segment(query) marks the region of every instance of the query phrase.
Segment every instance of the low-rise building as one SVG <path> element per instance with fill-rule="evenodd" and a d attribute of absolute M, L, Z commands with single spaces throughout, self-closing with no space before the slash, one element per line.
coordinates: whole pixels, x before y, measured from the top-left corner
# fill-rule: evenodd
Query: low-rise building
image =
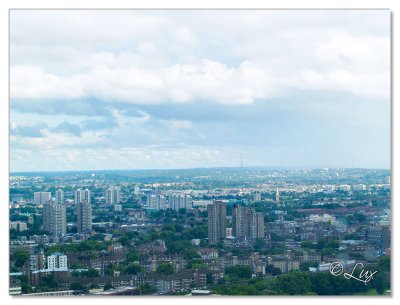
<path fill-rule="evenodd" d="M 9 228 L 12 229 L 16 230 L 20 232 L 22 231 L 26 231 L 27 229 L 27 224 L 26 222 L 18 221 L 11 221 L 9 224 Z"/>

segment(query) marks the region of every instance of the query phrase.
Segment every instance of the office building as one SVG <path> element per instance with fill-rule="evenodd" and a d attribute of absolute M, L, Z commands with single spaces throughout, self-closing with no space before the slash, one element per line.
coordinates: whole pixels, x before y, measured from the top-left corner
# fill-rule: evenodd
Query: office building
<path fill-rule="evenodd" d="M 27 223 L 20 221 L 13 221 L 9 222 L 9 228 L 20 232 L 25 231 L 28 229 Z"/>
<path fill-rule="evenodd" d="M 118 188 L 116 187 L 109 187 L 105 192 L 106 205 L 115 205 L 120 203 L 120 192 Z"/>
<path fill-rule="evenodd" d="M 181 209 L 192 209 L 193 207 L 193 201 L 191 196 L 189 195 L 175 194 L 168 196 L 168 200 L 169 208 L 170 208 L 176 211 L 178 211 Z"/>
<path fill-rule="evenodd" d="M 64 203 L 64 194 L 63 190 L 59 189 L 58 189 L 55 194 L 55 202 L 59 204 Z"/>
<path fill-rule="evenodd" d="M 276 199 L 276 205 L 279 206 L 280 204 L 280 197 L 279 190 L 277 187 L 276 192 L 276 197 L 275 195 Z"/>
<path fill-rule="evenodd" d="M 66 208 L 64 203 L 58 204 L 53 201 L 48 201 L 43 207 L 43 229 L 51 234 L 55 236 L 66 236 Z"/>
<path fill-rule="evenodd" d="M 82 189 L 77 189 L 75 192 L 75 204 L 81 203 L 84 202 L 91 203 L 91 193 L 89 189 L 81 190 Z"/>
<path fill-rule="evenodd" d="M 77 206 L 76 207 L 77 215 L 77 227 L 78 233 L 87 233 L 91 232 L 92 228 L 92 208 L 90 203 L 85 200 L 75 205 Z"/>
<path fill-rule="evenodd" d="M 208 234 L 209 244 L 213 244 L 217 243 L 220 239 L 226 238 L 226 204 L 221 201 L 216 201 L 211 205 L 207 205 L 208 219 Z"/>
<path fill-rule="evenodd" d="M 262 197 L 261 199 L 261 193 L 257 192 L 253 194 L 253 200 L 254 202 L 261 201 Z"/>
<path fill-rule="evenodd" d="M 42 270 L 45 269 L 45 258 L 43 252 L 40 252 L 42 253 L 31 255 L 30 254 L 29 261 L 29 270 L 32 271 Z"/>
<path fill-rule="evenodd" d="M 265 233 L 264 214 L 260 212 L 256 212 L 256 225 L 257 227 L 256 238 L 263 238 L 265 237 Z"/>
<path fill-rule="evenodd" d="M 52 253 L 51 255 L 47 257 L 47 269 L 50 270 L 63 270 L 68 271 L 67 256 L 62 253 Z"/>
<path fill-rule="evenodd" d="M 158 210 L 158 196 L 154 195 L 148 195 L 147 198 L 147 205 L 148 209 L 151 209 Z"/>
<path fill-rule="evenodd" d="M 51 193 L 49 192 L 34 192 L 34 203 L 38 205 L 40 204 L 42 205 L 51 200 Z"/>
<path fill-rule="evenodd" d="M 139 185 L 135 185 L 134 188 L 134 195 L 138 196 L 139 194 L 140 196 L 141 192 Z"/>
<path fill-rule="evenodd" d="M 158 211 L 161 210 L 166 210 L 167 208 L 167 199 L 165 196 L 157 195 L 151 195 L 147 196 L 147 206 L 149 209 L 153 209 Z"/>
<path fill-rule="evenodd" d="M 257 238 L 264 238 L 264 217 L 262 213 L 258 213 L 254 209 L 237 205 L 232 209 L 232 235 L 239 240 L 253 240 Z"/>

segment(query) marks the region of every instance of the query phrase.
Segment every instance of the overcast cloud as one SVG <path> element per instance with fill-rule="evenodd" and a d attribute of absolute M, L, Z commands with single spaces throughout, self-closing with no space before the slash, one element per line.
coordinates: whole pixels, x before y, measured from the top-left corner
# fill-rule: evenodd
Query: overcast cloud
<path fill-rule="evenodd" d="M 388 168 L 390 164 L 390 12 L 385 10 L 333 11 L 111 11 L 13 10 L 10 15 L 10 92 L 11 98 L 10 155 L 12 171 L 211 167 L 216 166 L 239 166 L 242 153 L 245 165 Z"/>

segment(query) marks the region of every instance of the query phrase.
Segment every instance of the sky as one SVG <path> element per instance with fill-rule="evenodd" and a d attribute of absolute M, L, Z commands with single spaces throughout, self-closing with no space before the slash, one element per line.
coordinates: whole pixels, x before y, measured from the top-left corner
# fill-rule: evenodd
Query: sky
<path fill-rule="evenodd" d="M 163 10 L 11 10 L 10 15 L 10 171 L 46 171 L 218 167 L 240 166 L 242 161 L 244 166 L 345 167 L 390 168 L 390 10 Z"/>

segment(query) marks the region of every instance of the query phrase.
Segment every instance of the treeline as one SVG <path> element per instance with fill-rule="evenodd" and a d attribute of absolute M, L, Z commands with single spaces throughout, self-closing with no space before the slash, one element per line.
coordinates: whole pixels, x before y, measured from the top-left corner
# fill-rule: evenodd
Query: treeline
<path fill-rule="evenodd" d="M 342 276 L 334 276 L 328 272 L 305 272 L 297 270 L 289 273 L 271 278 L 263 279 L 252 279 L 247 281 L 234 284 L 226 284 L 215 286 L 212 290 L 214 294 L 225 295 L 350 295 L 358 293 L 363 294 L 374 288 L 378 294 L 382 294 L 388 289 L 390 289 L 390 257 L 382 257 L 379 261 L 375 269 L 377 272 L 373 279 L 365 285 L 363 282 L 352 279 L 347 279 Z"/>
<path fill-rule="evenodd" d="M 385 290 L 389 288 L 389 283 L 386 283 L 384 277 L 378 276 L 367 285 L 359 281 L 346 279 L 340 276 L 336 277 L 327 272 L 309 273 L 310 272 L 293 271 L 291 273 L 268 279 L 254 279 L 247 282 L 246 284 L 220 285 L 213 288 L 212 293 L 222 295 L 351 295 L 357 293 L 366 293 L 370 288 L 375 288 L 379 294 L 383 294 Z"/>

